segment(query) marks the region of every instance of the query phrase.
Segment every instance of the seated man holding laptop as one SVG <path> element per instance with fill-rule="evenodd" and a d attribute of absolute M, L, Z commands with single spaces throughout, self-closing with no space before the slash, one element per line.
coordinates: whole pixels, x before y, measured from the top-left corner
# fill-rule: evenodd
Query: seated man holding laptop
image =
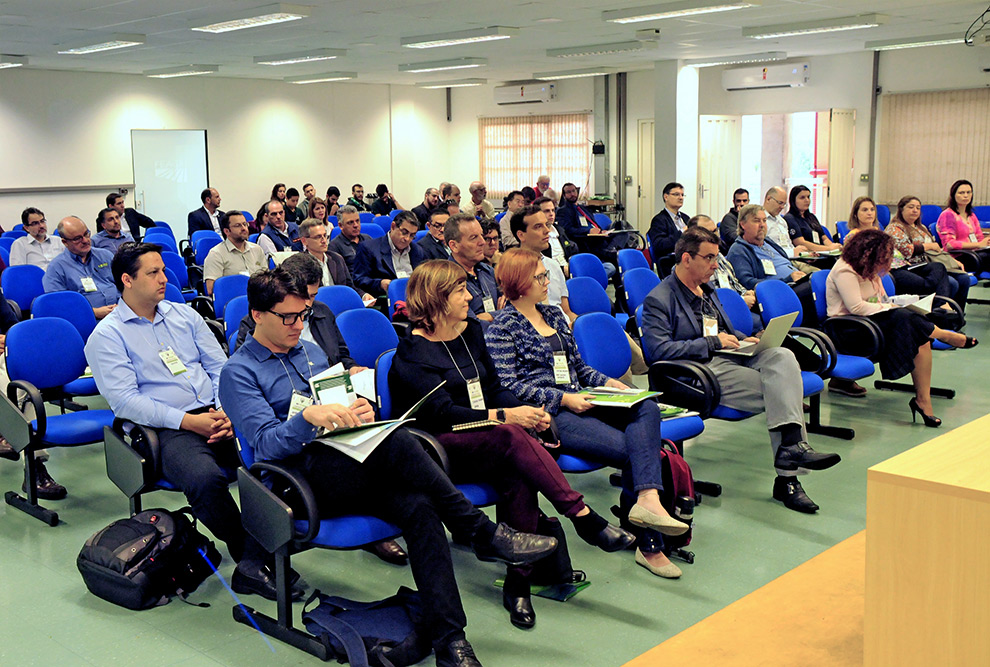
<path fill-rule="evenodd" d="M 717 265 L 718 240 L 709 230 L 693 227 L 684 232 L 676 244 L 674 253 L 678 262 L 673 272 L 649 294 L 644 303 L 642 344 L 647 361 L 674 360 L 692 360 L 704 363 L 714 372 L 721 386 L 721 405 L 745 412 L 765 411 L 777 475 L 772 495 L 790 509 L 808 513 L 816 512 L 818 507 L 805 493 L 796 475 L 801 471 L 826 469 L 840 462 L 838 454 L 817 453 L 808 445 L 803 413 L 801 371 L 794 353 L 779 345 L 793 321 L 776 318 L 764 334 L 766 342 L 754 337 L 745 337 L 733 328 L 714 291 L 708 284 Z M 752 354 L 731 354 L 747 343 L 752 345 Z"/>

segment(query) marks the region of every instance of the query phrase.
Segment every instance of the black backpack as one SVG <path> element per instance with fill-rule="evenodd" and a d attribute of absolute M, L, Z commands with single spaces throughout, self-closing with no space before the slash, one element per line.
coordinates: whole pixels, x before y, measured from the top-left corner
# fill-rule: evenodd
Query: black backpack
<path fill-rule="evenodd" d="M 129 518 L 116 521 L 96 533 L 88 539 L 77 557 L 77 566 L 89 590 L 100 598 L 129 609 L 138 610 L 167 604 L 175 594 L 184 598 L 196 589 L 214 570 L 222 559 L 213 542 L 198 532 L 189 507 L 175 512 L 162 509 L 147 510 Z"/>

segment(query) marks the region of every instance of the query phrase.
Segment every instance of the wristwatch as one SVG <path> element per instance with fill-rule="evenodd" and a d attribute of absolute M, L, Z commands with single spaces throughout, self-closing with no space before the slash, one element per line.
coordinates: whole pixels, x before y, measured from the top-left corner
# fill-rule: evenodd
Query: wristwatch
<path fill-rule="evenodd" d="M 496 420 L 503 423 L 505 422 L 505 410 L 500 408 L 496 410 Z"/>

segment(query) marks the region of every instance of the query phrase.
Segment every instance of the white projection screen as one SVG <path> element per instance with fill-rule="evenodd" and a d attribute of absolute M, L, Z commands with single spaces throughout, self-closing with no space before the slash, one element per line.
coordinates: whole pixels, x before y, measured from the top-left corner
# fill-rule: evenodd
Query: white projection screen
<path fill-rule="evenodd" d="M 208 186 L 208 167 L 206 130 L 143 130 L 131 129 L 132 156 L 135 191 L 135 208 L 155 220 L 167 222 L 179 235 L 185 231 L 187 214 L 201 205 L 200 192 Z"/>

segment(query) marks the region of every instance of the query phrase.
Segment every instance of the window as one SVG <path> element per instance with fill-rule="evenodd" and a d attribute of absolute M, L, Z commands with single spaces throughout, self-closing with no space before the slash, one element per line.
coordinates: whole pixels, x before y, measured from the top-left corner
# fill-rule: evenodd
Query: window
<path fill-rule="evenodd" d="M 539 176 L 545 174 L 550 176 L 552 188 L 559 194 L 561 186 L 568 181 L 582 187 L 588 182 L 591 157 L 590 128 L 591 114 L 578 114 L 479 118 L 480 155 L 480 178 L 487 185 L 489 199 L 504 198 L 509 192 L 527 186 L 534 186 Z"/>

